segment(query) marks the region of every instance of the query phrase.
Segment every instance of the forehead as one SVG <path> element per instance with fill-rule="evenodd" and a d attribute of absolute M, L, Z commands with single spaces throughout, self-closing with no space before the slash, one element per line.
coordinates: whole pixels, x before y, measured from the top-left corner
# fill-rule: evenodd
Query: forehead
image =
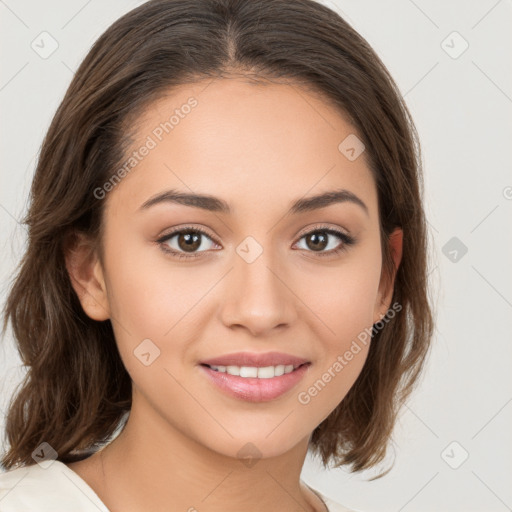
<path fill-rule="evenodd" d="M 297 85 L 278 83 L 261 83 L 238 79 L 218 79 L 179 86 L 149 106 L 132 127 L 133 143 L 124 163 L 131 161 L 111 196 L 133 211 L 150 196 L 167 189 L 178 189 L 188 192 L 206 193 L 225 198 L 235 210 L 242 204 L 264 204 L 279 197 L 294 199 L 337 188 L 345 188 L 363 198 L 370 211 L 376 207 L 376 191 L 364 152 L 352 161 L 340 149 L 340 144 L 357 136 L 357 131 L 331 103 Z M 133 151 L 139 154 L 133 158 Z"/>

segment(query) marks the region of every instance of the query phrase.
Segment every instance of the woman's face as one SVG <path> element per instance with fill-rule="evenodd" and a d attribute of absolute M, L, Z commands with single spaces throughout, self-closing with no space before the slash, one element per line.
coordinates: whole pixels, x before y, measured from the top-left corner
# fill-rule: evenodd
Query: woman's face
<path fill-rule="evenodd" d="M 174 430 L 219 453 L 235 457 L 245 445 L 265 458 L 283 453 L 307 438 L 345 396 L 362 369 L 369 349 L 369 330 L 389 306 L 390 297 L 381 286 L 381 250 L 376 187 L 354 128 L 331 106 L 297 86 L 252 84 L 239 80 L 219 80 L 180 87 L 148 109 L 135 128 L 137 133 L 124 172 L 105 186 L 104 266 L 94 263 L 82 302 L 87 313 L 96 320 L 111 319 L 122 360 L 133 381 L 133 406 L 130 420 Z M 218 363 L 220 372 L 205 366 L 205 361 L 241 353 L 256 356 L 279 352 L 281 359 L 235 359 Z M 337 200 L 315 200 L 311 198 L 337 192 Z M 279 374 L 302 362 L 307 363 L 289 374 Z"/>

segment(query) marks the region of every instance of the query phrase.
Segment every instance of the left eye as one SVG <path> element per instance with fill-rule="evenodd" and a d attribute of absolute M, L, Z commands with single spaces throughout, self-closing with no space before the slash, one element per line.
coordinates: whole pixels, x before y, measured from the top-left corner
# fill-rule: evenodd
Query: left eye
<path fill-rule="evenodd" d="M 339 250 L 340 240 L 347 245 L 351 245 L 351 238 L 345 234 L 336 230 L 330 229 L 316 229 L 318 230 L 311 231 L 303 235 L 300 239 L 301 242 L 304 238 L 305 243 L 305 247 L 298 247 L 302 249 L 305 249 L 310 252 L 325 253 L 329 253 Z M 338 242 L 330 243 L 329 238 L 337 238 Z"/>

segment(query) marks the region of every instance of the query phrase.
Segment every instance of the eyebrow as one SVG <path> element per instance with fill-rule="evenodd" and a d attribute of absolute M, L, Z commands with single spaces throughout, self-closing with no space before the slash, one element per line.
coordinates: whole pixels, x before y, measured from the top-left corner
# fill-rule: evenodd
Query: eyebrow
<path fill-rule="evenodd" d="M 150 198 L 142 204 L 139 210 L 145 210 L 154 205 L 168 202 L 180 204 L 213 212 L 231 214 L 231 209 L 228 203 L 221 199 L 210 195 L 187 193 L 172 189 L 156 195 Z M 287 214 L 296 214 L 314 210 L 324 208 L 333 204 L 349 202 L 360 206 L 368 217 L 369 213 L 367 205 L 357 196 L 353 193 L 345 189 L 340 189 L 326 192 L 307 198 L 301 198 L 295 201 L 288 210 Z"/>

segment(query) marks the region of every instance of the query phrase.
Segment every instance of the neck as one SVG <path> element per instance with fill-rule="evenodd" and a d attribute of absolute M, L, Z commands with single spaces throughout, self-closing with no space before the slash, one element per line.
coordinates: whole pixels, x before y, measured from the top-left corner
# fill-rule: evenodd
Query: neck
<path fill-rule="evenodd" d="M 249 444 L 235 457 L 229 457 L 211 450 L 170 425 L 154 412 L 141 411 L 133 407 L 125 427 L 118 437 L 99 453 L 100 475 L 98 495 L 109 509 L 128 512 L 141 510 L 168 511 L 171 503 L 173 510 L 223 512 L 291 511 L 309 512 L 324 511 L 325 507 L 321 500 L 301 482 L 300 475 L 307 451 L 309 439 L 305 438 L 290 451 L 275 457 L 259 458 L 257 448 Z"/>

